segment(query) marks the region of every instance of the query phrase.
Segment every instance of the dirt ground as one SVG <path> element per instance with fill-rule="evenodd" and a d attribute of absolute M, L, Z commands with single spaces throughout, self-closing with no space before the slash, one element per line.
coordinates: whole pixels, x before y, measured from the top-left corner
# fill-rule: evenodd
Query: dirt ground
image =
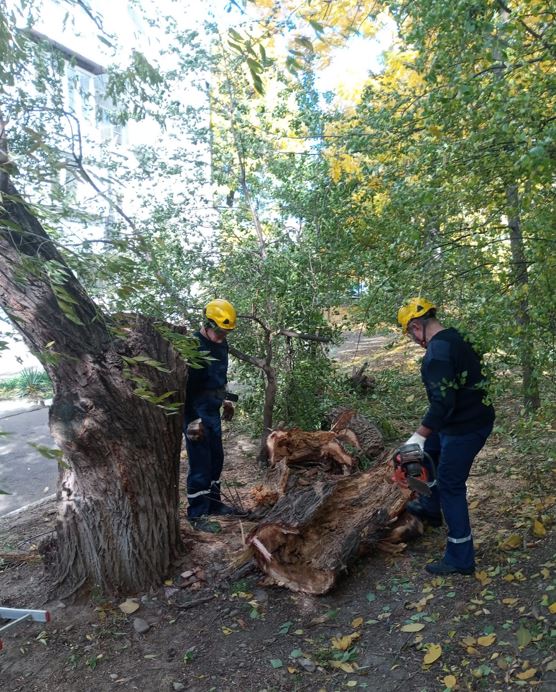
<path fill-rule="evenodd" d="M 496 434 L 476 462 L 469 485 L 469 497 L 479 570 L 474 577 L 431 578 L 424 570 L 425 563 L 442 554 L 446 529 L 430 529 L 399 556 L 373 555 L 349 565 L 333 593 L 316 598 L 268 585 L 256 569 L 229 576 L 231 560 L 242 552 L 243 538 L 251 526 L 236 519 L 222 520 L 219 535 L 194 533 L 183 519 L 184 559 L 157 590 L 109 601 L 95 594 L 84 604 L 44 600 L 49 586 L 33 548 L 54 523 L 55 507 L 47 503 L 0 524 L 0 606 L 46 608 L 52 613 L 49 624 L 26 623 L 6 634 L 0 658 L 2 690 L 77 692 L 115 690 L 224 692 L 228 690 L 265 691 L 370 689 L 379 691 L 506 690 L 520 687 L 556 690 L 556 541 L 550 524 L 554 517 L 555 493 L 528 492 L 523 479 L 500 474 L 497 465 L 508 451 Z M 232 429 L 225 434 L 227 494 L 250 503 L 250 487 L 262 478 L 255 460 L 255 445 Z"/>

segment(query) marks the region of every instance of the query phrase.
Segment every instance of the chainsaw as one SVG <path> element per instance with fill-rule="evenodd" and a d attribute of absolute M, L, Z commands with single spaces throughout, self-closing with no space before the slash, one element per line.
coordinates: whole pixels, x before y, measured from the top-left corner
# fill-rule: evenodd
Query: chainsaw
<path fill-rule="evenodd" d="M 424 464 L 424 459 L 427 455 L 418 444 L 404 444 L 395 451 L 392 459 L 394 467 L 394 473 L 392 480 L 402 487 L 408 487 L 412 490 L 422 495 L 431 496 L 431 488 L 434 484 L 435 480 L 429 481 L 429 473 Z M 435 469 L 431 459 L 430 468 Z"/>

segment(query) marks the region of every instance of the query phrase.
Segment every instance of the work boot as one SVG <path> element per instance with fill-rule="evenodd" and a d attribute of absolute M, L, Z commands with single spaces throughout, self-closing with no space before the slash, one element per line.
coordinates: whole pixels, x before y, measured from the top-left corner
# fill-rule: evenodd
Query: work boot
<path fill-rule="evenodd" d="M 443 523 L 442 514 L 429 514 L 416 499 L 407 503 L 406 510 L 410 513 L 433 527 L 440 527 Z"/>
<path fill-rule="evenodd" d="M 234 508 L 221 502 L 213 502 L 211 506 L 210 510 L 208 514 L 215 516 L 230 516 L 239 514 L 239 512 Z"/>
<path fill-rule="evenodd" d="M 210 533 L 218 533 L 222 530 L 220 525 L 218 522 L 209 520 L 207 516 L 201 516 L 199 517 L 189 518 L 189 522 L 193 528 L 199 531 Z"/>
<path fill-rule="evenodd" d="M 472 575 L 476 572 L 474 566 L 467 568 L 460 568 L 449 564 L 442 560 L 438 560 L 438 561 L 430 563 L 425 566 L 426 571 L 434 575 L 441 576 L 445 576 L 453 574 Z"/>

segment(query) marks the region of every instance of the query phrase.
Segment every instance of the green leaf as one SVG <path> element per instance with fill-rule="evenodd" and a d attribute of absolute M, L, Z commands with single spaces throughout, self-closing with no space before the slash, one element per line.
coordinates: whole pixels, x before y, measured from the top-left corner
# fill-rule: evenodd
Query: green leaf
<path fill-rule="evenodd" d="M 315 32 L 319 37 L 325 30 L 324 26 L 317 21 L 313 19 L 308 19 L 309 23 L 315 31 Z"/>
<path fill-rule="evenodd" d="M 251 73 L 252 75 L 256 75 L 262 72 L 264 68 L 263 67 L 259 61 L 252 58 L 247 58 L 247 62 Z"/>
<path fill-rule="evenodd" d="M 518 645 L 520 649 L 525 648 L 532 640 L 532 635 L 530 631 L 521 625 L 516 632 Z"/>
<path fill-rule="evenodd" d="M 296 42 L 298 43 L 311 52 L 314 52 L 314 48 L 312 42 L 306 37 L 302 36 L 296 38 Z"/>
<path fill-rule="evenodd" d="M 63 451 L 59 449 L 55 448 L 51 448 L 41 444 L 35 443 L 26 443 L 35 449 L 39 454 L 45 458 L 50 459 L 55 459 L 61 461 L 63 455 Z"/>
<path fill-rule="evenodd" d="M 242 43 L 244 40 L 242 36 L 237 31 L 232 28 L 231 27 L 228 31 L 229 35 L 233 37 L 237 42 Z"/>
<path fill-rule="evenodd" d="M 277 669 L 283 667 L 283 663 L 281 659 L 270 659 L 270 663 L 273 669 Z"/>

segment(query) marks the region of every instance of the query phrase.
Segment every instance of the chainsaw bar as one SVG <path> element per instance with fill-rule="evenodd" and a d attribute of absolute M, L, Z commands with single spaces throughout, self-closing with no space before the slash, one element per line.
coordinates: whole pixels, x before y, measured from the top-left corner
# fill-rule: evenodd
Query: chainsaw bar
<path fill-rule="evenodd" d="M 431 489 L 427 483 L 416 478 L 409 476 L 408 475 L 407 480 L 408 487 L 412 490 L 418 493 L 427 497 L 431 497 L 432 493 Z"/>

